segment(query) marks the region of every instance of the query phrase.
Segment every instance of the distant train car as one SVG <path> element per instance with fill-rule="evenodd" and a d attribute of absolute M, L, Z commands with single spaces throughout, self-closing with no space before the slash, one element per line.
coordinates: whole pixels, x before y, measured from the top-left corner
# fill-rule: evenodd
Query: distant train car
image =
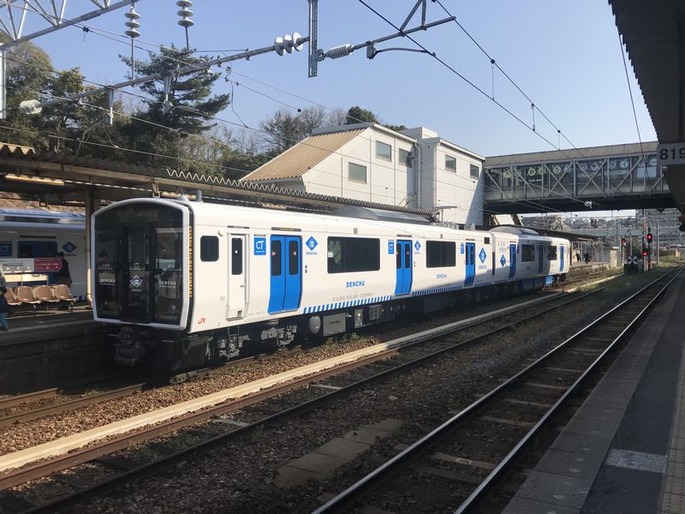
<path fill-rule="evenodd" d="M 354 208 L 341 210 L 340 215 L 320 215 L 165 199 L 128 199 L 96 211 L 92 219 L 93 318 L 108 325 L 115 340 L 115 361 L 129 365 L 145 364 L 158 369 L 178 371 L 236 357 L 244 344 L 288 345 L 296 336 L 327 337 L 395 318 L 406 312 L 428 312 L 451 304 L 467 295 L 516 292 L 534 289 L 565 278 L 568 269 L 569 241 L 540 236 L 531 231 L 494 231 L 458 230 L 430 223 L 419 216 Z"/>
<path fill-rule="evenodd" d="M 77 213 L 49 211 L 34 209 L 0 209 L 0 263 L 9 286 L 50 284 L 56 282 L 55 273 L 47 273 L 39 268 L 40 259 L 48 257 L 56 257 L 58 253 L 62 252 L 69 265 L 72 282 L 70 289 L 73 295 L 85 300 L 87 283 L 86 258 L 85 215 Z"/>

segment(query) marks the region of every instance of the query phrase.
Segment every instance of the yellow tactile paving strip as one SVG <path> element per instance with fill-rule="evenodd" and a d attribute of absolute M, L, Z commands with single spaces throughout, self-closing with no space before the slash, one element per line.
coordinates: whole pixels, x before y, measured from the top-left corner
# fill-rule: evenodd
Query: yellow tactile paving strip
<path fill-rule="evenodd" d="M 685 512 L 685 353 L 684 351 L 681 363 L 674 417 L 671 433 L 671 438 L 668 453 L 668 460 L 663 493 L 663 500 L 661 510 L 661 514 L 681 514 Z"/>

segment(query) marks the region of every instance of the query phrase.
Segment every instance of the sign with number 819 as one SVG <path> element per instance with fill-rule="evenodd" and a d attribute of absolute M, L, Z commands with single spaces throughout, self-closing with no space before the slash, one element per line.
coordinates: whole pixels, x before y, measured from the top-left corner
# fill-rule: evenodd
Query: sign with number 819
<path fill-rule="evenodd" d="M 680 164 L 685 164 L 685 143 L 671 143 L 667 144 L 659 144 L 657 147 L 657 161 L 659 165 Z"/>

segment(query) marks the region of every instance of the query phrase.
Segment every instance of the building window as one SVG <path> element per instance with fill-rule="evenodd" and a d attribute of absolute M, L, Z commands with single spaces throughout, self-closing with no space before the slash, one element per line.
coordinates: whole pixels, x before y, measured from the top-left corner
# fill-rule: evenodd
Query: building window
<path fill-rule="evenodd" d="M 358 182 L 363 183 L 367 183 L 367 170 L 366 166 L 365 166 L 350 162 L 348 165 L 348 177 L 350 181 Z"/>
<path fill-rule="evenodd" d="M 380 269 L 380 239 L 364 238 L 330 237 L 327 243 L 327 251 L 328 273 L 337 273 L 371 271 L 376 271 Z"/>
<path fill-rule="evenodd" d="M 407 167 L 410 168 L 413 166 L 413 157 L 410 151 L 402 149 L 398 149 L 398 163 Z"/>
<path fill-rule="evenodd" d="M 456 266 L 456 242 L 434 241 L 426 241 L 426 264 L 427 268 L 442 267 L 452 267 Z"/>
<path fill-rule="evenodd" d="M 471 178 L 476 179 L 480 178 L 479 177 L 480 169 L 477 165 L 471 164 L 470 167 L 470 174 Z"/>
<path fill-rule="evenodd" d="M 456 172 L 457 167 L 456 164 L 456 158 L 452 156 L 448 155 L 445 155 L 445 168 L 446 170 Z"/>
<path fill-rule="evenodd" d="M 376 141 L 376 157 L 388 161 L 392 161 L 392 146 L 388 144 L 378 141 Z"/>

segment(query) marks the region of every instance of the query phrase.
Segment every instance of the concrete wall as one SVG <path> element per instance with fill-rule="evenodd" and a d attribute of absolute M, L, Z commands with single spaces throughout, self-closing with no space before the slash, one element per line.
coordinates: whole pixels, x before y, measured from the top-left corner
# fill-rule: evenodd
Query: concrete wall
<path fill-rule="evenodd" d="M 91 322 L 89 326 L 77 331 L 57 326 L 43 333 L 11 331 L 6 334 L 12 334 L 11 343 L 9 339 L 0 341 L 0 394 L 14 394 L 70 385 L 78 378 L 82 380 L 110 367 L 112 360 L 112 350 L 111 343 L 98 326 Z"/>
<path fill-rule="evenodd" d="M 388 131 L 375 130 L 368 128 L 353 140 L 309 170 L 302 179 L 307 192 L 387 204 L 413 207 L 414 178 L 413 169 L 399 159 L 400 149 L 413 154 L 413 144 L 405 137 L 394 135 Z M 366 167 L 366 179 L 363 181 L 350 178 L 350 163 Z M 390 156 L 387 160 L 378 156 L 376 150 L 376 142 L 381 142 L 390 147 Z"/>

